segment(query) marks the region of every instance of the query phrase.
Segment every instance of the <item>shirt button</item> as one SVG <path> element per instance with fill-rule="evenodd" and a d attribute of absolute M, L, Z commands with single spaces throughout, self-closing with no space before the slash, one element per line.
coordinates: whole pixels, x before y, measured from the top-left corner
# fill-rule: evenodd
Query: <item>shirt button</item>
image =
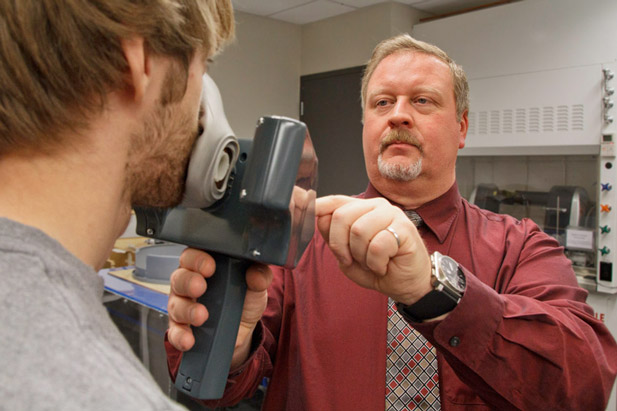
<path fill-rule="evenodd" d="M 449 345 L 453 347 L 457 347 L 460 343 L 460 338 L 455 336 L 449 340 Z"/>

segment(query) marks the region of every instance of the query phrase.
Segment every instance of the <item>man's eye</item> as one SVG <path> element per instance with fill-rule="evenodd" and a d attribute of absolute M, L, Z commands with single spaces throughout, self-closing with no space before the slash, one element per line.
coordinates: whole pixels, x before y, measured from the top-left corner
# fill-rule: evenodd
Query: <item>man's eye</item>
<path fill-rule="evenodd" d="M 429 100 L 425 98 L 420 98 L 416 99 L 416 102 L 420 104 L 425 104 L 429 103 Z"/>
<path fill-rule="evenodd" d="M 379 100 L 378 102 L 377 100 L 376 106 L 383 106 L 387 105 L 387 101 L 385 100 Z"/>

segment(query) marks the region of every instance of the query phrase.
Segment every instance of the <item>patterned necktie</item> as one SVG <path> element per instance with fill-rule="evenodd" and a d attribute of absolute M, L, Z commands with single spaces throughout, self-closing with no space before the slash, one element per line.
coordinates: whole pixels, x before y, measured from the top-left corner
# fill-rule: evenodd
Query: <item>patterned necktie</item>
<path fill-rule="evenodd" d="M 397 311 L 395 303 L 391 298 L 388 302 L 388 318 L 386 388 L 386 411 L 392 411 L 420 409 L 425 410 L 440 410 L 439 387 L 437 368 L 437 360 L 434 347 L 419 333 L 408 324 Z M 416 227 L 422 225 L 422 219 L 417 213 L 411 210 L 404 211 Z"/>
<path fill-rule="evenodd" d="M 416 227 L 420 227 L 423 223 L 423 221 L 420 215 L 418 214 L 413 210 L 403 210 L 406 215 L 412 222 Z"/>

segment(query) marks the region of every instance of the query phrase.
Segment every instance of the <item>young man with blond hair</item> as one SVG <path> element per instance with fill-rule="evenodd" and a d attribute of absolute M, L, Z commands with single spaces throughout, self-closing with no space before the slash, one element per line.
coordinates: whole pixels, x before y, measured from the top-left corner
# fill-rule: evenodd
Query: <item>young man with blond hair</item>
<path fill-rule="evenodd" d="M 102 305 L 103 283 L 96 271 L 102 267 L 117 237 L 125 231 L 133 205 L 169 207 L 180 203 L 189 155 L 198 132 L 202 82 L 208 59 L 220 51 L 234 35 L 233 11 L 229 0 L 149 0 L 136 2 L 104 0 L 16 0 L 0 2 L 0 282 L 0 402 L 5 409 L 95 409 L 116 410 L 175 409 L 180 407 L 169 400 L 136 357 Z"/>

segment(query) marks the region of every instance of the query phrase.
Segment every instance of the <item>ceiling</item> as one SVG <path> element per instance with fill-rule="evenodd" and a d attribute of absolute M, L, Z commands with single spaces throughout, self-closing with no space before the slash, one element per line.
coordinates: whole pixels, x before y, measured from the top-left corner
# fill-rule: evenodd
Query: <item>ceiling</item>
<path fill-rule="evenodd" d="M 232 0 L 233 5 L 236 10 L 257 15 L 264 16 L 283 21 L 298 24 L 305 24 L 321 20 L 338 15 L 354 11 L 361 8 L 389 1 L 387 0 Z M 485 6 L 495 6 L 518 0 L 397 0 L 396 2 L 410 6 L 418 10 L 423 11 L 433 16 L 440 16 L 454 14 Z"/>

